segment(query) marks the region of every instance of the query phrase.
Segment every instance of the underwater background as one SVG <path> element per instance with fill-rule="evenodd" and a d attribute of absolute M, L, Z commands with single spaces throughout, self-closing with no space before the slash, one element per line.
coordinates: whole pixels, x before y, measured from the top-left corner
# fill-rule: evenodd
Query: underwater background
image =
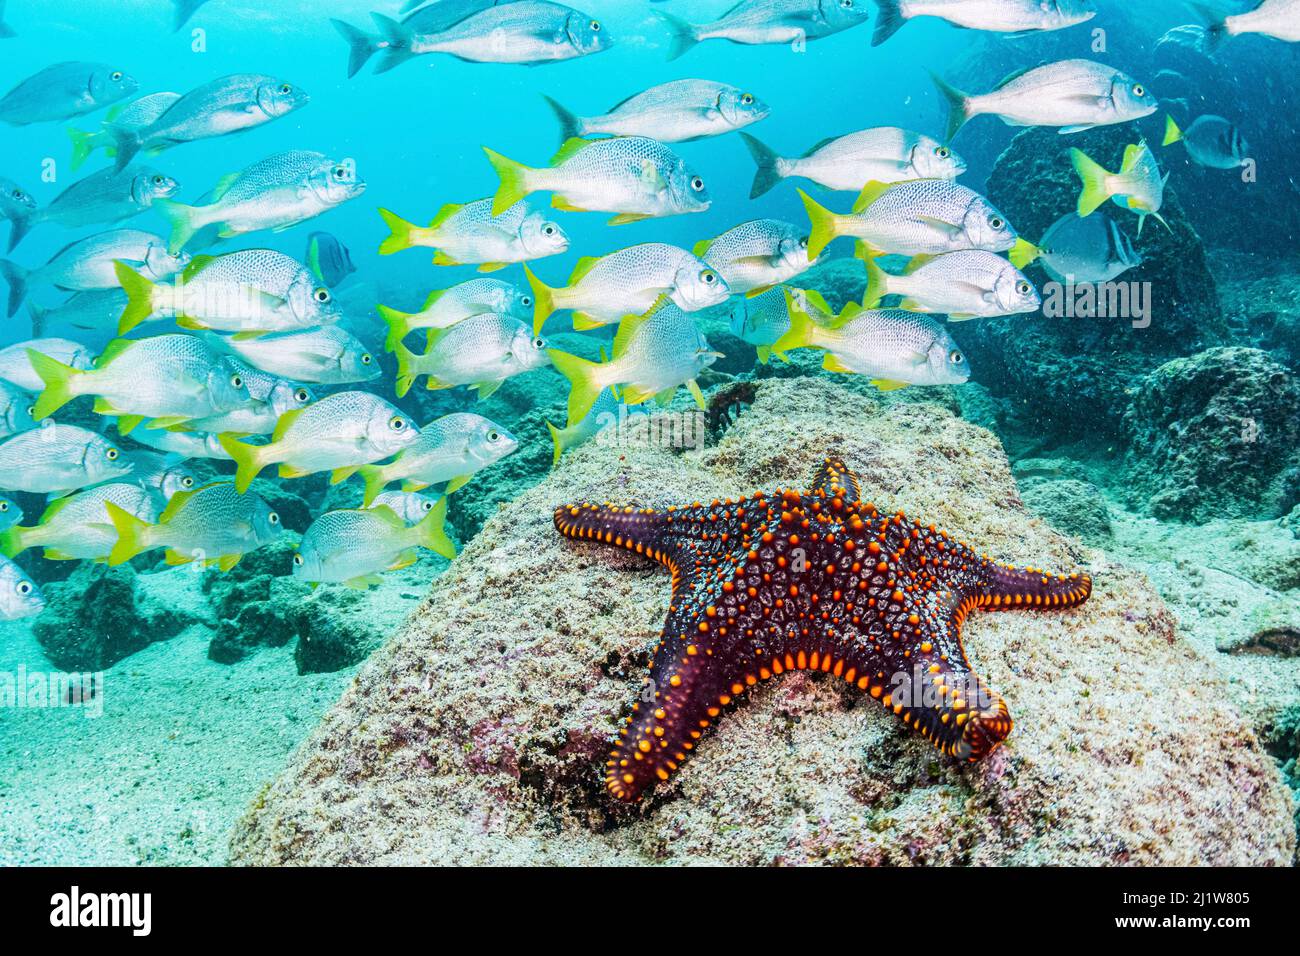
<path fill-rule="evenodd" d="M 658 8 L 695 22 L 720 16 L 727 2 L 580 0 L 615 41 L 606 53 L 540 67 L 476 64 L 431 54 L 387 73 L 346 76 L 347 50 L 330 17 L 368 27 L 372 9 L 397 17 L 397 2 L 209 0 L 178 33 L 168 0 L 85 0 L 74 5 L 8 0 L 3 15 L 17 36 L 0 42 L 0 90 L 62 59 L 108 62 L 136 77 L 141 92 L 184 91 L 227 73 L 267 72 L 309 92 L 310 105 L 253 131 L 179 147 L 147 162 L 181 183 L 177 198 L 193 203 L 225 176 L 282 149 L 315 150 L 354 166 L 368 186 L 362 196 L 281 234 L 258 232 L 217 248 L 269 247 L 303 259 L 312 233 L 325 230 L 347 248 L 357 271 L 334 290 L 349 329 L 384 367 L 383 379 L 354 387 L 379 393 L 421 426 L 453 411 L 482 413 L 518 439 L 519 448 L 449 496 L 447 531 L 464 550 L 499 510 L 551 479 L 554 447 L 546 423 L 564 424 L 569 383 L 551 367 L 514 377 L 482 403 L 469 390 L 393 392 L 396 368 L 377 305 L 418 312 L 430 292 L 477 276 L 474 267 L 436 267 L 427 248 L 381 257 L 382 207 L 423 225 L 445 204 L 492 196 L 499 182 L 481 147 L 539 166 L 560 146 L 559 126 L 543 95 L 590 116 L 653 84 L 696 77 L 720 80 L 760 96 L 772 114 L 745 130 L 789 157 L 828 137 L 874 126 L 898 126 L 943 139 L 947 112 L 929 71 L 966 90 L 987 90 L 1015 70 L 1074 56 L 1101 60 L 1145 81 L 1161 100 L 1161 111 L 1137 122 L 1061 137 L 1052 129 L 1020 130 L 977 117 L 951 143 L 969 165 L 960 181 L 991 200 L 1031 242 L 1074 206 L 1079 184 L 1066 153 L 1073 145 L 1115 170 L 1127 146 L 1145 137 L 1169 177 L 1162 224 L 1111 211 L 1144 260 L 1125 280 L 1150 283 L 1150 321 L 1029 314 L 950 325 L 972 368 L 970 383 L 879 393 L 866 379 L 827 371 L 810 349 L 764 365 L 732 328 L 734 301 L 695 317 L 720 359 L 699 377 L 707 405 L 702 445 L 715 446 L 738 418 L 763 414 L 752 435 L 816 435 L 818 409 L 759 400 L 765 382 L 796 396 L 801 380 L 844 387 L 873 414 L 955 416 L 995 434 L 1010 465 L 1016 504 L 1107 561 L 1140 571 L 1160 598 L 1142 612 L 1172 616 L 1170 630 L 1224 686 L 1275 780 L 1300 793 L 1300 128 L 1300 46 L 1260 37 L 1236 38 L 1211 55 L 1165 36 L 1197 15 L 1176 0 L 1099 0 L 1096 21 L 1059 32 L 1005 39 L 922 18 L 875 48 L 867 25 L 815 41 L 805 51 L 709 41 L 671 62 Z M 323 511 L 360 506 L 360 483 L 269 477 L 254 483 L 289 533 L 228 570 L 166 567 L 154 551 L 119 567 L 44 560 L 34 548 L 17 560 L 46 595 L 39 617 L 0 623 L 0 674 L 103 674 L 84 706 L 0 706 L 0 862 L 8 864 L 189 864 L 226 862 L 230 830 L 349 687 L 367 659 L 427 605 L 430 589 L 450 565 L 430 552 L 367 591 L 329 583 L 313 590 L 290 576 L 299 537 Z M 561 286 L 579 260 L 649 241 L 691 248 L 745 221 L 766 216 L 807 227 L 807 212 L 792 182 L 751 200 L 754 160 L 737 134 L 672 146 L 710 185 L 708 211 L 609 228 L 604 214 L 553 213 L 571 240 L 568 252 L 529 264 L 547 284 Z M 0 170 L 45 206 L 78 177 L 105 165 L 102 155 L 74 174 L 65 126 L 96 130 L 102 113 L 58 123 L 0 127 Z M 1231 119 L 1249 142 L 1257 176 L 1199 166 L 1180 145 L 1160 148 L 1168 112 L 1182 121 L 1211 113 Z M 844 239 L 793 284 L 820 292 L 834 310 L 863 297 L 865 270 Z M 44 225 L 6 257 L 36 268 L 81 233 Z M 614 330 L 576 334 L 561 313 L 543 331 L 552 345 L 594 359 Z M 75 339 L 98 353 L 116 331 L 52 324 L 38 333 Z M 0 328 L 0 348 L 38 335 L 25 307 Z M 189 461 L 200 481 L 234 474 L 230 461 Z M 619 448 L 572 451 L 582 461 L 618 468 Z M 153 209 L 124 224 L 166 235 L 167 222 Z M 40 496 L 13 493 L 30 523 L 43 510 Z M 111 432 L 80 402 L 67 420 Z M 46 286 L 31 297 L 48 308 L 66 297 Z M 822 192 L 817 201 L 846 209 L 852 196 Z M 887 432 L 906 463 L 908 430 Z M 683 389 L 671 409 L 685 415 L 697 407 Z M 494 274 L 528 289 L 521 266 Z M 1038 284 L 1048 280 L 1037 264 L 1025 271 Z"/>

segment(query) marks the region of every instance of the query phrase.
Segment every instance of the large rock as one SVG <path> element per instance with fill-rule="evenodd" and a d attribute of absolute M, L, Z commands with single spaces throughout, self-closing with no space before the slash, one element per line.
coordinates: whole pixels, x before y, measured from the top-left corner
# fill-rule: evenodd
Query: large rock
<path fill-rule="evenodd" d="M 1136 237 L 1137 217 L 1109 205 L 1094 215 L 1112 215 L 1134 240 L 1145 264 L 1123 275 L 1119 282 L 1149 283 L 1152 311 L 1149 328 L 1134 328 L 1134 317 L 1088 318 L 1049 318 L 1041 314 L 967 323 L 954 327 L 954 333 L 970 356 L 978 381 L 1017 402 L 1023 419 L 1037 432 L 1052 431 L 1065 440 L 1120 434 L 1130 387 L 1168 360 L 1226 342 L 1227 331 L 1204 249 L 1173 186 L 1167 188 L 1162 213 L 1173 232 L 1151 219 L 1140 237 Z M 1050 129 L 1032 129 L 1018 135 L 1000 159 L 989 179 L 986 193 L 1023 236 L 1037 243 L 1056 220 L 1076 208 L 1080 185 L 1071 165 L 1069 149 L 1077 146 L 1108 169 L 1118 169 L 1126 146 L 1137 138 L 1130 127 L 1108 127 L 1064 138 Z M 1047 282 L 1047 275 L 1037 265 L 1029 269 L 1035 282 Z"/>
<path fill-rule="evenodd" d="M 1219 348 L 1165 364 L 1148 376 L 1136 393 L 1124 422 L 1129 441 L 1125 486 L 1133 502 L 1158 517 L 1200 521 L 1229 517 L 1278 518 L 1297 505 L 1300 493 L 1300 380 L 1264 352 L 1246 348 Z"/>
<path fill-rule="evenodd" d="M 547 480 L 502 509 L 439 580 L 414 618 L 364 666 L 354 685 L 234 829 L 230 856 L 238 863 L 826 863 L 1286 864 L 1296 849 L 1291 803 L 1276 766 L 1234 708 L 1212 670 L 1176 635 L 1172 617 L 1142 576 L 1070 541 L 1024 510 L 997 439 L 936 406 L 883 404 L 824 381 L 767 381 L 717 445 L 697 454 L 592 443 L 573 453 Z M 954 765 L 884 712 L 832 680 L 798 673 L 763 686 L 718 726 L 664 791 L 634 808 L 613 806 L 600 785 L 601 763 L 622 708 L 634 694 L 666 613 L 670 584 L 661 569 L 633 556 L 561 540 L 552 527 L 552 507 L 569 500 L 688 501 L 801 483 L 827 452 L 840 454 L 860 471 L 867 496 L 942 524 L 1002 559 L 1064 569 L 1090 567 L 1097 590 L 1085 608 L 1072 613 L 976 615 L 966 624 L 967 649 L 975 666 L 1009 701 L 1017 724 L 1005 747 L 976 767 Z"/>

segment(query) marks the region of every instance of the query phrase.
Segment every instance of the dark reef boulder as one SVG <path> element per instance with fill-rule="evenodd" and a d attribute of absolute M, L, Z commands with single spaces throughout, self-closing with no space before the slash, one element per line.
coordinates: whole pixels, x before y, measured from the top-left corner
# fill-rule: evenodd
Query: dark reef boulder
<path fill-rule="evenodd" d="M 169 639 L 199 619 L 184 610 L 167 605 L 141 592 L 135 570 L 129 565 L 114 568 L 82 562 L 65 581 L 45 585 L 47 608 L 33 623 L 33 631 L 45 654 L 55 666 L 68 671 L 102 671 L 155 642 Z"/>
<path fill-rule="evenodd" d="M 1022 488 L 1022 497 L 1027 508 L 1043 517 L 1060 530 L 1093 544 L 1105 544 L 1111 536 L 1111 517 L 1103 492 L 1094 485 L 1078 480 L 1066 478 L 1061 480 L 1035 481 Z"/>
<path fill-rule="evenodd" d="M 365 596 L 357 592 L 339 588 L 323 588 L 308 598 L 298 601 L 290 619 L 298 640 L 295 650 L 295 660 L 299 674 L 333 672 L 359 663 L 365 659 L 383 642 L 388 632 L 387 622 L 365 613 Z"/>
<path fill-rule="evenodd" d="M 288 576 L 292 567 L 292 557 L 297 547 L 297 536 L 287 535 L 277 541 L 248 555 L 229 572 L 221 574 L 211 570 L 204 579 L 202 586 L 214 611 L 217 622 L 216 632 L 209 647 L 209 658 L 219 663 L 234 664 L 260 648 L 286 646 L 295 635 L 293 618 L 298 602 L 309 593 L 309 589 Z"/>
<path fill-rule="evenodd" d="M 1018 403 L 1019 419 L 1038 433 L 1050 431 L 1064 441 L 1100 434 L 1119 436 L 1129 400 L 1128 389 L 1167 360 L 1226 343 L 1227 332 L 1204 248 L 1175 189 L 1169 187 L 1162 212 L 1172 231 L 1151 219 L 1137 238 L 1137 217 L 1109 205 L 1095 215 L 1113 215 L 1133 240 L 1145 264 L 1119 278 L 1122 283 L 1150 283 L 1150 327 L 1136 329 L 1134 317 L 1092 318 L 1053 318 L 1038 314 L 960 324 L 953 331 L 970 356 L 977 381 Z M 1076 207 L 1080 186 L 1068 153 L 1075 146 L 1109 169 L 1119 169 L 1125 148 L 1138 139 L 1138 131 L 1128 126 L 1105 128 L 1065 137 L 1050 129 L 1030 129 L 1017 136 L 998 162 L 987 183 L 987 195 L 1024 237 L 1037 243 L 1056 220 Z M 1037 264 L 1028 271 L 1039 285 L 1048 278 Z"/>
<path fill-rule="evenodd" d="M 1137 390 L 1123 424 L 1129 442 L 1126 489 L 1131 502 L 1160 518 L 1200 521 L 1229 517 L 1278 518 L 1296 506 L 1300 486 L 1300 380 L 1261 350 L 1231 347 L 1214 349 L 1167 363 L 1150 375 Z"/>

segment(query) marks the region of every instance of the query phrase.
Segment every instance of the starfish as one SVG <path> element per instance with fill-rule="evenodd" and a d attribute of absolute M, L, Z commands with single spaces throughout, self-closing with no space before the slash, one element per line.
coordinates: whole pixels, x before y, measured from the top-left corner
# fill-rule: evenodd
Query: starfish
<path fill-rule="evenodd" d="M 571 539 L 600 542 L 646 556 L 666 566 L 673 576 L 670 609 L 644 688 L 626 712 L 605 767 L 605 787 L 614 798 L 631 803 L 678 770 L 725 710 L 761 682 L 793 670 L 823 671 L 848 682 L 883 705 L 949 756 L 974 763 L 998 747 L 1013 727 L 1004 699 L 987 689 L 968 664 L 960 629 L 971 610 L 1056 610 L 1075 607 L 1089 599 L 1093 582 L 1084 574 L 1059 575 L 997 563 L 930 525 L 917 524 L 901 513 L 887 515 L 861 500 L 858 478 L 839 461 L 827 460 L 808 491 L 789 490 L 661 510 L 586 503 L 558 507 L 553 518 L 558 532 Z"/>

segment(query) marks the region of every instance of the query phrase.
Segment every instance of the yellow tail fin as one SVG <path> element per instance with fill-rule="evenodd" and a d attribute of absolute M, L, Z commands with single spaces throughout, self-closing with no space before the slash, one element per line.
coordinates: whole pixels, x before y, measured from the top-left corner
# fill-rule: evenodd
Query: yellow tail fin
<path fill-rule="evenodd" d="M 873 258 L 869 256 L 864 259 L 868 280 L 863 303 L 864 308 L 875 309 L 889 292 L 888 282 L 889 277 Z"/>
<path fill-rule="evenodd" d="M 237 492 L 241 494 L 246 493 L 254 479 L 265 466 L 261 458 L 262 451 L 266 446 L 249 445 L 237 440 L 233 434 L 225 433 L 218 436 L 219 445 L 230 455 L 237 465 L 235 484 Z"/>
<path fill-rule="evenodd" d="M 382 255 L 391 255 L 409 249 L 414 245 L 413 238 L 413 231 L 418 227 L 385 208 L 380 208 L 379 213 L 389 228 L 391 233 L 381 244 L 378 251 Z"/>
<path fill-rule="evenodd" d="M 448 506 L 448 497 L 444 495 L 429 514 L 415 526 L 418 544 L 450 560 L 456 557 L 455 545 L 445 533 L 445 522 Z"/>
<path fill-rule="evenodd" d="M 114 261 L 114 271 L 119 284 L 128 296 L 128 302 L 119 320 L 118 335 L 125 335 L 153 315 L 153 295 L 154 283 L 121 261 Z"/>
<path fill-rule="evenodd" d="M 171 225 L 171 234 L 169 242 L 169 252 L 173 255 L 178 254 L 190 241 L 202 225 L 199 221 L 199 210 L 195 207 L 187 205 L 172 200 L 158 199 L 152 205 Z"/>
<path fill-rule="evenodd" d="M 563 439 L 563 431 L 547 420 L 546 424 L 553 442 L 553 467 L 558 465 L 565 449 L 565 445 Z M 1 536 L 0 541 L 4 541 Z"/>
<path fill-rule="evenodd" d="M 111 550 L 108 560 L 109 566 L 117 566 L 154 547 L 148 542 L 147 533 L 152 526 L 111 502 L 104 503 L 111 522 L 118 535 L 118 540 Z"/>
<path fill-rule="evenodd" d="M 72 387 L 73 380 L 84 373 L 32 349 L 27 349 L 27 354 L 32 367 L 45 386 L 32 411 L 32 417 L 39 422 L 49 417 L 77 396 Z"/>
<path fill-rule="evenodd" d="M 1083 184 L 1078 204 L 1078 216 L 1083 217 L 1089 216 L 1108 200 L 1111 195 L 1107 182 L 1110 175 L 1104 167 L 1094 161 L 1081 150 L 1074 148 L 1071 152 L 1072 163 Z"/>
<path fill-rule="evenodd" d="M 388 352 L 394 352 L 403 339 L 414 329 L 410 321 L 412 315 L 379 304 L 376 311 L 389 327 L 385 347 Z"/>
<path fill-rule="evenodd" d="M 363 508 L 369 508 L 377 497 L 382 494 L 388 483 L 383 465 L 365 465 L 358 471 L 364 482 Z"/>
<path fill-rule="evenodd" d="M 597 381 L 600 364 L 557 350 L 548 350 L 548 354 L 557 370 L 570 381 L 571 387 L 568 404 L 570 426 L 583 420 L 595 404 L 604 386 Z"/>
<path fill-rule="evenodd" d="M 812 347 L 815 330 L 810 316 L 796 305 L 791 294 L 787 291 L 787 309 L 790 319 L 790 328 L 771 348 L 772 353 L 783 353 L 794 349 Z"/>
<path fill-rule="evenodd" d="M 1166 121 L 1166 130 L 1164 139 L 1162 145 L 1166 147 L 1183 140 L 1183 133 L 1172 117 L 1167 114 Z"/>
<path fill-rule="evenodd" d="M 839 216 L 819 204 L 802 190 L 798 190 L 811 221 L 811 231 L 808 246 L 808 254 L 810 261 L 818 258 L 828 245 L 839 236 Z"/>
<path fill-rule="evenodd" d="M 419 357 L 402 343 L 398 342 L 394 351 L 396 355 L 398 366 L 396 382 L 396 393 L 398 397 L 404 397 L 414 385 L 419 373 L 415 370 L 414 364 Z"/>
<path fill-rule="evenodd" d="M 535 301 L 534 324 L 534 334 L 540 334 L 545 322 L 555 312 L 554 290 L 542 282 L 526 264 L 524 270 L 528 281 L 533 292 Z"/>
<path fill-rule="evenodd" d="M 531 192 L 527 181 L 529 168 L 484 146 L 484 150 L 500 179 L 500 187 L 495 195 L 492 212 L 494 216 L 500 215 L 520 201 Z"/>

